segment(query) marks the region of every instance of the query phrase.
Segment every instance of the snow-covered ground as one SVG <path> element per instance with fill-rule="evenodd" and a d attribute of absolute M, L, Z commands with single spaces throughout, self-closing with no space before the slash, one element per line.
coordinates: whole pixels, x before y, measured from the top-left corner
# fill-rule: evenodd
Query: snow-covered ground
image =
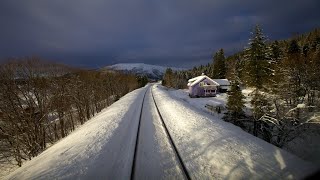
<path fill-rule="evenodd" d="M 67 137 L 63 139 L 9 175 L 5 179 L 130 179 L 140 113 L 144 95 L 147 91 L 141 117 L 141 122 L 134 175 L 138 179 L 183 179 L 181 168 L 164 131 L 151 97 L 150 85 L 131 92 L 112 105 L 101 112 Z M 193 107 L 187 102 L 175 96 L 159 85 L 152 86 L 155 98 L 165 122 L 191 177 L 195 179 L 299 179 L 315 171 L 315 166 L 296 157 L 243 131 L 232 124 L 221 121 L 219 117 L 213 116 Z"/>
<path fill-rule="evenodd" d="M 130 179 L 133 161 L 136 138 L 141 107 L 144 94 L 147 91 L 141 118 L 140 136 L 138 144 L 136 159 L 135 171 L 134 175 L 136 179 L 184 179 L 183 173 L 165 133 L 151 96 L 150 85 L 135 91 L 128 94 L 112 105 L 101 112 L 67 137 L 62 140 L 51 147 L 37 157 L 28 162 L 5 178 L 8 179 L 98 179 Z"/>
<path fill-rule="evenodd" d="M 4 157 L 0 157 L 1 161 L 0 159 L 0 178 L 1 180 L 4 176 L 8 175 L 11 171 L 12 172 L 18 168 L 18 166 L 16 165 L 13 157 L 9 158 L 6 156 L 2 156 Z M 9 154 L 8 156 L 10 156 Z"/>
<path fill-rule="evenodd" d="M 316 113 L 309 119 L 313 122 L 309 129 L 303 132 L 297 137 L 291 141 L 284 145 L 283 150 L 284 149 L 294 154 L 307 161 L 317 164 L 317 166 L 320 166 L 320 143 L 319 145 L 320 139 L 320 134 L 319 130 L 320 124 L 320 113 Z M 227 102 L 227 94 L 223 93 L 219 94 L 215 97 L 197 98 L 189 98 L 187 89 L 182 89 L 176 90 L 172 89 L 168 89 L 167 93 L 174 97 L 186 102 L 195 108 L 201 110 L 210 114 L 216 118 L 220 119 L 224 116 L 223 111 L 226 110 L 222 108 L 222 112 L 220 114 L 207 108 L 206 105 L 210 105 L 214 107 L 220 106 L 221 107 L 225 107 Z M 249 88 L 242 90 L 243 95 L 246 97 L 245 102 L 245 106 L 244 110 L 247 115 L 251 115 L 251 110 L 252 108 L 250 102 L 252 98 L 251 94 L 253 90 Z"/>
<path fill-rule="evenodd" d="M 182 100 L 186 102 L 192 106 L 198 109 L 211 114 L 212 115 L 221 118 L 224 116 L 223 112 L 225 109 L 227 101 L 227 97 L 228 98 L 226 93 L 221 93 L 216 95 L 216 97 L 195 98 L 190 98 L 188 95 L 188 89 L 177 89 L 179 90 L 168 89 L 168 93 L 173 96 Z M 242 91 L 246 98 L 245 100 L 245 104 L 246 108 L 244 110 L 246 114 L 251 114 L 251 107 L 250 103 L 251 97 L 248 95 L 253 91 L 250 89 L 245 89 Z M 219 113 L 208 108 L 208 105 L 215 108 L 216 107 L 220 107 L 222 111 Z"/>
<path fill-rule="evenodd" d="M 141 105 L 143 96 L 146 88 L 142 88 L 134 91 L 126 95 L 109 107 L 105 109 L 71 134 L 43 152 L 37 157 L 26 163 L 21 167 L 5 178 L 7 179 L 94 179 L 129 179 L 131 172 L 127 170 L 131 168 L 133 157 L 133 152 Z"/>
<path fill-rule="evenodd" d="M 184 179 L 181 166 L 180 165 L 168 139 L 152 98 L 151 91 L 149 90 L 146 95 L 144 106 L 142 113 L 142 115 L 137 155 L 136 170 L 135 175 L 135 179 Z"/>
<path fill-rule="evenodd" d="M 220 120 L 220 118 L 216 117 L 190 106 L 190 104 L 171 94 L 167 89 L 160 86 L 155 88 L 154 94 L 164 119 L 167 124 L 179 151 L 183 158 L 193 178 L 200 179 L 296 179 L 300 179 L 317 169 L 313 164 L 306 162 L 295 156 L 245 132 L 238 127 L 226 122 Z"/>

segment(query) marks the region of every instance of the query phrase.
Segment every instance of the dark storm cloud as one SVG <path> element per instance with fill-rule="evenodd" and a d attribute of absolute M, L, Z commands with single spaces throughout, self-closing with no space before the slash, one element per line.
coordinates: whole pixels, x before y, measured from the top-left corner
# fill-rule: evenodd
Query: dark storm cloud
<path fill-rule="evenodd" d="M 286 38 L 295 33 L 302 33 L 320 26 L 320 13 L 316 12 L 320 4 L 315 0 L 297 1 L 293 0 L 275 1 L 265 1 L 249 0 L 239 1 L 189 0 L 134 0 L 58 0 L 54 1 L 44 0 L 15 1 L 9 0 L 1 0 L 0 5 L 0 58 L 19 56 L 38 55 L 48 59 L 52 59 L 71 64 L 94 67 L 120 62 L 141 62 L 166 65 L 182 65 L 188 67 L 195 65 L 210 62 L 212 53 L 220 48 L 224 48 L 228 54 L 242 49 L 246 44 L 253 26 L 257 23 L 261 24 L 266 35 L 271 39 Z"/>

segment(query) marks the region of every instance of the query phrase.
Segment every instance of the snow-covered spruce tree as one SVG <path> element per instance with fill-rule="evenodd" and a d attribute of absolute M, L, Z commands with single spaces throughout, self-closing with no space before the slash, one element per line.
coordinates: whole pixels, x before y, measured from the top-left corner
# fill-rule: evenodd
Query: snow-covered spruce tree
<path fill-rule="evenodd" d="M 233 83 L 232 83 L 228 98 L 227 107 L 227 111 L 222 119 L 228 122 L 230 122 L 236 125 L 241 127 L 242 125 L 241 121 L 239 121 L 245 117 L 245 114 L 243 110 L 245 101 L 244 102 L 245 97 L 242 93 L 238 82 L 236 81 Z"/>
<path fill-rule="evenodd" d="M 212 74 L 212 78 L 220 79 L 224 79 L 226 75 L 226 69 L 225 58 L 224 51 L 225 50 L 221 49 L 219 51 L 214 54 L 213 61 L 213 67 Z"/>
<path fill-rule="evenodd" d="M 265 99 L 260 91 L 262 90 L 266 91 L 268 89 L 267 86 L 271 84 L 274 71 L 273 71 L 271 63 L 270 55 L 270 51 L 266 44 L 266 38 L 263 34 L 261 29 L 259 25 L 256 25 L 253 34 L 252 32 L 253 37 L 249 41 L 249 47 L 245 50 L 246 72 L 245 79 L 247 86 L 255 88 L 253 92 L 253 98 L 251 102 L 253 109 L 253 116 L 254 120 L 253 125 L 253 133 L 256 137 L 258 132 L 257 125 L 258 127 L 258 120 L 264 115 L 262 114 L 268 113 L 269 108 L 265 108 L 266 104 L 264 103 Z"/>
<path fill-rule="evenodd" d="M 246 62 L 246 77 L 245 77 L 247 85 L 251 87 L 254 87 L 259 90 L 265 89 L 267 84 L 269 84 L 269 80 L 270 81 L 273 74 L 273 70 L 271 66 L 270 51 L 266 44 L 266 38 L 263 34 L 261 29 L 259 25 L 256 25 L 253 34 L 252 32 L 253 36 L 249 41 L 249 46 L 246 50 L 245 48 L 245 53 L 244 57 Z"/>

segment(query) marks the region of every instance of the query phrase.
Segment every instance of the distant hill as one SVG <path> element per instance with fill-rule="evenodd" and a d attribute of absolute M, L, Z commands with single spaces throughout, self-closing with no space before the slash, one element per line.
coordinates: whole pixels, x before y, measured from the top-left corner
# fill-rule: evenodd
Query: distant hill
<path fill-rule="evenodd" d="M 126 73 L 130 73 L 138 75 L 146 76 L 150 79 L 158 80 L 162 78 L 165 72 L 168 67 L 160 66 L 156 65 L 152 65 L 141 63 L 118 63 L 120 64 L 116 64 L 109 66 L 107 66 L 101 69 L 103 72 L 103 70 L 107 70 L 120 71 Z M 174 68 L 170 67 L 172 70 L 177 71 L 185 70 L 186 69 L 180 68 Z"/>

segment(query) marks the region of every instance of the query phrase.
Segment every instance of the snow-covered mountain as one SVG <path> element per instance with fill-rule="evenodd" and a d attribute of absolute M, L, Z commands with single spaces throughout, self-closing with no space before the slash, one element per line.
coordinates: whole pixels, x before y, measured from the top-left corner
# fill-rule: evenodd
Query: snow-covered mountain
<path fill-rule="evenodd" d="M 102 68 L 102 70 L 113 70 L 122 71 L 127 73 L 131 73 L 139 75 L 144 75 L 151 79 L 161 79 L 163 76 L 165 72 L 168 67 L 160 66 L 156 65 L 152 65 L 141 63 L 118 63 L 120 64 L 116 64 Z M 184 70 L 186 69 L 180 68 L 175 68 L 170 67 L 172 70 L 177 71 Z"/>

